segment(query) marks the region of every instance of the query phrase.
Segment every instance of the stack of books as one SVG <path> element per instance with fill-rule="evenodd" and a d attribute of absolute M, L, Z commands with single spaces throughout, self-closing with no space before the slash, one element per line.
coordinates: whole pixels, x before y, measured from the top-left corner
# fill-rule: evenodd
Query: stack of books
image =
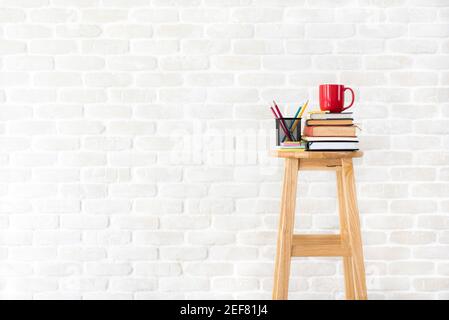
<path fill-rule="evenodd" d="M 351 151 L 358 150 L 358 140 L 356 130 L 354 123 L 352 112 L 334 113 L 317 113 L 311 112 L 308 116 L 304 130 L 302 139 L 306 142 L 306 149 L 312 151 Z"/>

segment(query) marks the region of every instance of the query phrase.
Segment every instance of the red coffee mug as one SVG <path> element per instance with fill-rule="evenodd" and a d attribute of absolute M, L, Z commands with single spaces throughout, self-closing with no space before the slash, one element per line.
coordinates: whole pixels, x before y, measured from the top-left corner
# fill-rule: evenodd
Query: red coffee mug
<path fill-rule="evenodd" d="M 322 111 L 329 111 L 332 113 L 339 113 L 349 108 L 353 105 L 355 98 L 354 92 L 351 88 L 347 87 L 345 89 L 344 85 L 332 84 L 325 84 L 319 86 L 320 107 Z M 352 93 L 352 100 L 348 107 L 344 107 L 344 94 L 347 89 Z"/>

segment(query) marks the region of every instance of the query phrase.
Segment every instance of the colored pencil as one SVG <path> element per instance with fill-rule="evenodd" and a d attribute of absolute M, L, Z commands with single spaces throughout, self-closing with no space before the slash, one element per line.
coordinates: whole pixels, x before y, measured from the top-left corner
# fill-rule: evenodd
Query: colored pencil
<path fill-rule="evenodd" d="M 287 137 L 291 140 L 292 140 L 287 128 L 285 126 L 283 122 L 279 116 L 277 114 L 273 108 L 274 107 L 270 107 L 271 110 L 275 117 L 279 122 L 280 127 L 281 127 L 284 132 L 286 137 Z"/>
<path fill-rule="evenodd" d="M 300 106 L 295 114 L 294 118 L 301 118 L 299 117 L 298 116 L 303 108 L 304 108 L 304 106 L 308 104 L 308 101 L 306 101 L 306 103 L 301 106 Z M 293 123 L 292 123 L 289 129 L 289 132 L 293 132 L 296 128 L 299 120 L 297 120 Z M 284 140 L 285 142 L 285 137 Z"/>
<path fill-rule="evenodd" d="M 310 101 L 306 101 L 306 103 L 302 106 L 301 111 L 298 117 L 296 118 L 298 118 L 293 124 L 291 130 L 295 130 L 299 122 L 300 121 L 301 121 L 302 116 L 308 105 L 308 102 Z"/>
<path fill-rule="evenodd" d="M 308 105 L 308 100 L 302 109 L 301 112 L 299 116 L 299 118 L 302 118 L 302 116 L 304 113 Z"/>
<path fill-rule="evenodd" d="M 286 132 L 288 136 L 291 141 L 295 141 L 294 140 L 291 135 L 289 129 L 288 131 L 287 126 L 284 120 L 284 118 L 279 108 L 274 100 L 273 101 L 275 108 L 276 109 L 279 116 L 280 122 L 282 122 L 284 127 L 287 131 L 288 132 Z"/>

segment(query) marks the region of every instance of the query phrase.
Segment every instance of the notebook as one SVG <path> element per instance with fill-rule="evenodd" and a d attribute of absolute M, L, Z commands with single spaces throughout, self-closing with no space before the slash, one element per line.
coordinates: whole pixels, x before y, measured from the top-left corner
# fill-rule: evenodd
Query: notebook
<path fill-rule="evenodd" d="M 316 120 L 335 119 L 353 119 L 352 112 L 345 112 L 341 113 L 312 113 L 309 115 L 310 119 Z"/>
<path fill-rule="evenodd" d="M 308 150 L 313 151 L 334 151 L 338 150 L 343 151 L 349 151 L 358 150 L 358 142 L 342 141 L 334 141 L 330 142 L 324 141 L 312 141 L 307 143 L 307 146 Z"/>

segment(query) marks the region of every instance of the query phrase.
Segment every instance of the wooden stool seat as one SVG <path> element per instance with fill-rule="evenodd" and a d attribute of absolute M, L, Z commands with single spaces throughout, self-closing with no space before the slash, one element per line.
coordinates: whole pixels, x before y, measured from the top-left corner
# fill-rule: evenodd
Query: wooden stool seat
<path fill-rule="evenodd" d="M 363 153 L 358 151 L 354 152 L 302 152 L 272 151 L 272 156 L 285 159 L 285 166 L 277 246 L 273 292 L 273 299 L 287 299 L 291 257 L 342 257 L 344 265 L 346 298 L 363 300 L 367 298 L 362 242 L 357 204 L 352 158 L 362 157 Z M 340 222 L 340 234 L 320 235 L 293 235 L 295 213 L 298 170 L 331 170 L 336 171 Z"/>

